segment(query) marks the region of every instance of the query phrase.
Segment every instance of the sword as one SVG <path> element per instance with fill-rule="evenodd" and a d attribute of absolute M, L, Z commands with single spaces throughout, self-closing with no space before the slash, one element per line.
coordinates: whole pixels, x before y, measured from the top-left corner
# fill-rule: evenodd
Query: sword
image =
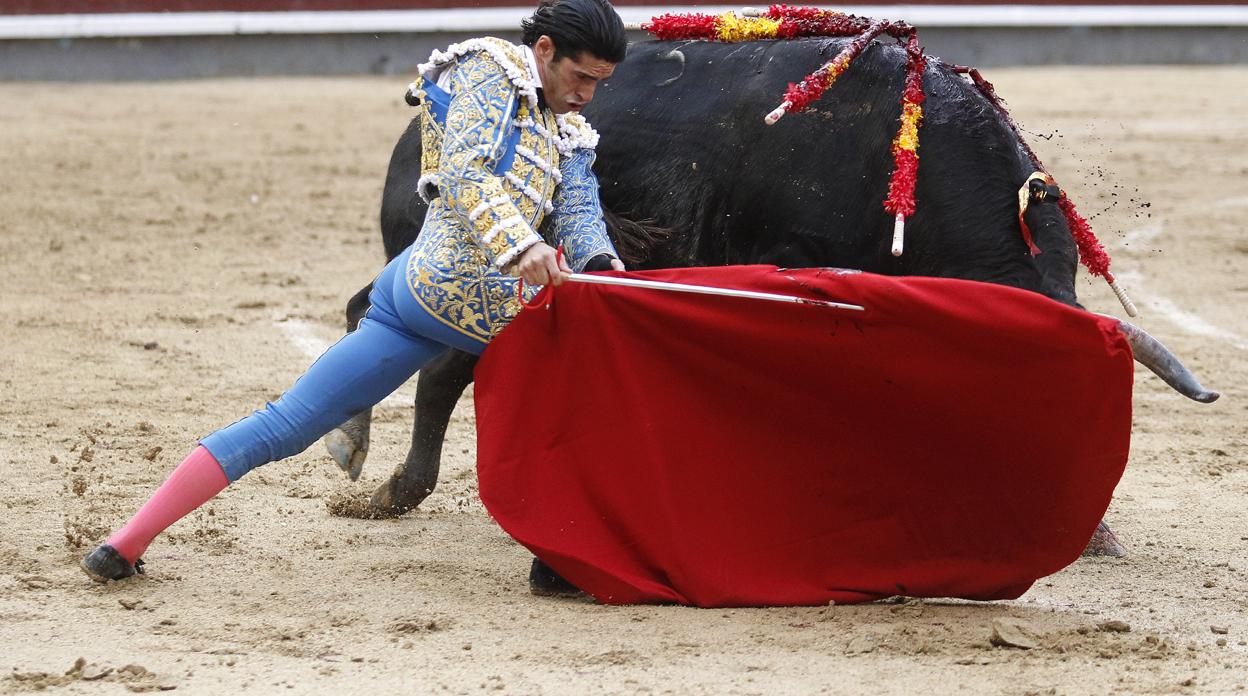
<path fill-rule="evenodd" d="M 864 307 L 859 305 L 770 293 L 677 283 L 576 273 L 571 273 L 567 280 L 571 282 L 647 289 L 665 291 L 724 296 L 818 306 L 829 308 L 856 311 L 865 311 Z"/>

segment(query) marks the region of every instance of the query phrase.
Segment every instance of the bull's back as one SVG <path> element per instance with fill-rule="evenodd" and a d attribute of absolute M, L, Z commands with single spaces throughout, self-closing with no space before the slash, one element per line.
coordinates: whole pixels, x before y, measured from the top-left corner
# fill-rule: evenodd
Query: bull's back
<path fill-rule="evenodd" d="M 655 218 L 659 224 L 681 229 L 682 253 L 692 261 L 708 264 L 785 261 L 785 255 L 814 260 L 835 256 L 851 266 L 860 260 L 862 235 L 828 236 L 826 221 L 843 217 L 883 196 L 859 175 L 849 178 L 837 175 L 848 159 L 864 171 L 886 167 L 889 116 L 876 113 L 897 111 L 879 97 L 885 90 L 862 91 L 863 74 L 841 85 L 854 92 L 853 100 L 826 100 L 802 116 L 785 118 L 769 128 L 762 117 L 775 106 L 789 81 L 796 81 L 835 54 L 839 41 L 818 41 L 727 44 L 702 42 L 653 42 L 633 45 L 627 58 L 591 105 L 590 118 L 602 135 L 597 166 L 605 203 L 626 215 Z M 826 128 L 831 119 L 840 126 Z"/>
<path fill-rule="evenodd" d="M 768 127 L 762 118 L 778 104 L 786 88 L 831 59 L 848 41 L 844 39 L 805 39 L 732 44 L 705 42 L 648 42 L 636 44 L 586 111 L 601 135 L 597 165 L 604 204 L 625 215 L 650 218 L 682 232 L 662 261 L 709 264 L 767 262 L 793 266 L 840 265 L 887 273 L 953 276 L 1035 286 L 1034 268 L 1017 256 L 1024 250 L 1014 219 L 1017 183 L 1027 175 L 1016 140 L 987 101 L 960 77 L 934 62 L 923 75 L 927 100 L 919 150 L 918 211 L 907 223 L 907 252 L 899 259 L 889 253 L 893 218 L 882 208 L 892 168 L 891 142 L 897 130 L 906 59 L 901 47 L 885 42 L 869 46 L 817 103 Z"/>

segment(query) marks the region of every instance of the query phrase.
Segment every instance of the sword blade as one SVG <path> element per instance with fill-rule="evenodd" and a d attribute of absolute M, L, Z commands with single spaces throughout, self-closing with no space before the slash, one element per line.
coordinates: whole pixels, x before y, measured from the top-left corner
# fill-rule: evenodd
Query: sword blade
<path fill-rule="evenodd" d="M 856 311 L 865 311 L 864 307 L 859 305 L 770 293 L 677 283 L 574 273 L 568 278 L 571 282 L 639 288 L 664 291 L 713 295 L 811 305 L 829 308 Z"/>

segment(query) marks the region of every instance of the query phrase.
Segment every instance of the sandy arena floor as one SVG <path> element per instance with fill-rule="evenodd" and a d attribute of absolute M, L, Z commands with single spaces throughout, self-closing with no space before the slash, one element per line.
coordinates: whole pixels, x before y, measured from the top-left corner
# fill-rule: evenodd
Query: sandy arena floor
<path fill-rule="evenodd" d="M 1248 295 L 1248 68 L 993 70 L 989 74 L 1047 162 L 1093 222 L 1144 313 L 1140 320 L 1225 397 L 1210 407 L 1181 399 L 1148 373 L 1138 372 L 1133 457 L 1107 518 L 1131 551 L 1124 559 L 1083 560 L 1038 584 L 1019 601 L 984 604 L 936 601 L 844 607 L 722 610 L 605 606 L 528 595 L 528 554 L 491 523 L 476 497 L 473 419 L 469 394 L 452 422 L 440 488 L 421 509 L 398 520 L 366 521 L 330 516 L 325 501 L 349 485 L 321 447 L 253 474 L 153 544 L 147 577 L 101 586 L 87 580 L 75 565 L 86 549 L 127 518 L 199 437 L 277 396 L 340 331 L 343 304 L 383 263 L 376 216 L 389 150 L 410 116 L 401 79 L 260 80 L 114 85 L 0 84 L 0 341 L 1 404 L 0 690 L 8 692 L 110 693 L 176 688 L 179 693 L 372 692 L 634 693 L 1223 693 L 1242 690 L 1248 678 L 1248 422 L 1247 418 Z M 380 408 L 361 491 L 371 491 L 406 451 L 411 386 Z M 1018 617 L 1038 636 L 1036 650 L 994 648 L 988 643 L 994 620 Z M 1101 281 L 1080 277 L 1080 294 L 1089 308 L 1122 314 Z"/>

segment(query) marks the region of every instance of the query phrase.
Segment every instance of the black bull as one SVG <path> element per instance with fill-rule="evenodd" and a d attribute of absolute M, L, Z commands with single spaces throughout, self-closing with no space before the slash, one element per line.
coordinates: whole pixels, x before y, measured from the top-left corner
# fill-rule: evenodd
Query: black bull
<path fill-rule="evenodd" d="M 789 267 L 846 267 L 893 275 L 919 275 L 979 280 L 1023 288 L 1075 306 L 1076 245 L 1056 204 L 1031 205 L 1026 220 L 1042 253 L 1033 258 L 1023 240 L 1017 219 L 1018 189 L 1034 170 L 1013 130 L 982 94 L 947 65 L 931 59 L 923 78 L 927 98 L 920 134 L 917 213 L 906 221 L 904 255 L 890 254 L 893 218 L 882 207 L 892 166 L 890 145 L 897 129 L 905 56 L 898 46 L 877 44 L 867 49 L 818 103 L 769 127 L 762 122 L 790 82 L 795 82 L 833 56 L 846 42 L 840 38 L 747 43 L 653 42 L 634 44 L 610 80 L 603 83 L 585 113 L 601 135 L 595 168 L 613 237 L 631 268 L 763 263 Z M 371 498 L 376 515 L 403 514 L 423 501 L 436 486 L 444 435 L 454 405 L 471 380 L 475 357 L 452 349 L 420 371 L 411 449 L 405 461 Z M 417 237 L 427 206 L 414 194 L 419 173 L 420 137 L 414 120 L 394 148 L 380 212 L 386 258 L 393 258 Z M 368 411 L 331 433 L 326 442 L 341 466 L 357 477 L 368 449 Z M 1195 399 L 1217 398 L 1184 373 L 1163 376 Z M 367 287 L 348 303 L 348 330 L 353 330 L 367 306 Z M 1105 528 L 1107 551 L 1117 547 Z"/>

